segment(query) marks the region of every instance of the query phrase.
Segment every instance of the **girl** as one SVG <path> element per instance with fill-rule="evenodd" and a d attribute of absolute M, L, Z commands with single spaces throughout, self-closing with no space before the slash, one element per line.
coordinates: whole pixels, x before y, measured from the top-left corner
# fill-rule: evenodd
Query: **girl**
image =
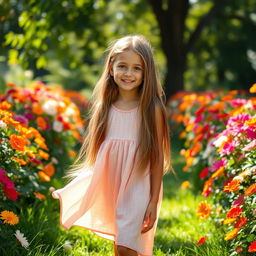
<path fill-rule="evenodd" d="M 53 198 L 60 199 L 61 209 L 61 225 L 68 230 L 72 226 L 79 226 L 90 230 L 102 237 L 114 241 L 114 251 L 116 256 L 152 255 L 154 238 L 162 199 L 163 187 L 162 176 L 170 169 L 170 150 L 169 133 L 166 110 L 163 100 L 164 92 L 159 82 L 152 53 L 152 49 L 149 42 L 142 35 L 133 35 L 124 37 L 112 43 L 109 48 L 103 73 L 92 94 L 92 105 L 89 112 L 90 116 L 90 121 L 84 141 L 77 158 L 70 171 L 75 178 L 63 188 L 53 192 Z"/>

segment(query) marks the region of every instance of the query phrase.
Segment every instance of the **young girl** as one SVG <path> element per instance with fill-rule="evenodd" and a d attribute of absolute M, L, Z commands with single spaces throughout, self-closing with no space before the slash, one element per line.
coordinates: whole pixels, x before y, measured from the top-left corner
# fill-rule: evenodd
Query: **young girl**
<path fill-rule="evenodd" d="M 77 159 L 70 170 L 76 177 L 63 188 L 53 192 L 53 198 L 60 199 L 61 209 L 61 225 L 68 230 L 72 226 L 79 226 L 90 230 L 102 237 L 114 241 L 114 251 L 116 256 L 152 255 L 154 238 L 162 200 L 163 187 L 162 176 L 170 169 L 170 150 L 169 133 L 166 109 L 163 101 L 164 93 L 158 78 L 150 44 L 142 35 L 134 35 L 124 37 L 112 43 L 109 48 L 103 73 L 93 92 L 92 99 L 92 105 L 89 112 L 90 116 L 89 126 Z"/>

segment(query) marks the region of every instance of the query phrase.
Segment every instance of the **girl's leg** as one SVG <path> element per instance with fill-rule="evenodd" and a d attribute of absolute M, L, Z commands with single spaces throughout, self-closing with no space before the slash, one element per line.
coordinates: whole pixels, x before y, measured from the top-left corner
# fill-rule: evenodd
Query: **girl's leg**
<path fill-rule="evenodd" d="M 117 247 L 115 243 L 115 240 L 113 245 L 114 247 L 114 255 L 116 256 L 120 256 L 118 254 Z"/>

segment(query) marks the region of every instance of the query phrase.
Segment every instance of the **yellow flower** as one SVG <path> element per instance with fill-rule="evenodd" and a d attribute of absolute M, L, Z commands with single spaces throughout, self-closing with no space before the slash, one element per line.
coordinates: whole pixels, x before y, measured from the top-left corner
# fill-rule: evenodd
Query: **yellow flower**
<path fill-rule="evenodd" d="M 19 223 L 19 219 L 17 215 L 16 215 L 11 211 L 4 210 L 6 211 L 2 211 L 0 214 L 0 219 L 2 219 L 4 223 L 10 224 L 11 225 L 15 225 Z"/>
<path fill-rule="evenodd" d="M 226 234 L 224 240 L 228 240 L 232 239 L 237 236 L 239 229 L 240 228 L 234 228 L 234 229 Z"/>
<path fill-rule="evenodd" d="M 180 188 L 181 186 L 181 189 L 188 189 L 186 188 L 190 187 L 190 182 L 189 181 L 185 181 L 181 184 Z"/>

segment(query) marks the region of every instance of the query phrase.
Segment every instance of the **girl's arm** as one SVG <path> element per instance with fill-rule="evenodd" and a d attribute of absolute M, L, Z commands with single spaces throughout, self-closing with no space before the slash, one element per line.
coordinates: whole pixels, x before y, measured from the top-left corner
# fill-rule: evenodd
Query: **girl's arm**
<path fill-rule="evenodd" d="M 163 154 L 162 150 L 160 150 L 159 155 L 159 163 L 155 166 L 158 166 L 154 169 L 151 169 L 151 198 L 144 216 L 141 233 L 145 233 L 146 232 L 152 228 L 155 222 L 157 213 L 157 204 L 158 202 L 161 185 L 163 174 Z M 162 149 L 163 135 L 163 128 L 162 130 L 163 119 L 161 110 L 159 106 L 157 106 L 156 111 L 156 124 L 157 134 L 158 140 L 160 147 L 158 148 Z"/>
<path fill-rule="evenodd" d="M 156 109 L 155 118 L 156 124 L 157 134 L 159 145 L 159 150 L 160 148 L 159 155 L 159 161 L 155 169 L 151 169 L 151 198 L 150 202 L 157 204 L 159 197 L 159 196 L 161 185 L 163 174 L 163 153 L 162 149 L 163 141 L 163 127 L 162 129 L 163 119 L 162 112 L 159 106 L 157 105 Z"/>

